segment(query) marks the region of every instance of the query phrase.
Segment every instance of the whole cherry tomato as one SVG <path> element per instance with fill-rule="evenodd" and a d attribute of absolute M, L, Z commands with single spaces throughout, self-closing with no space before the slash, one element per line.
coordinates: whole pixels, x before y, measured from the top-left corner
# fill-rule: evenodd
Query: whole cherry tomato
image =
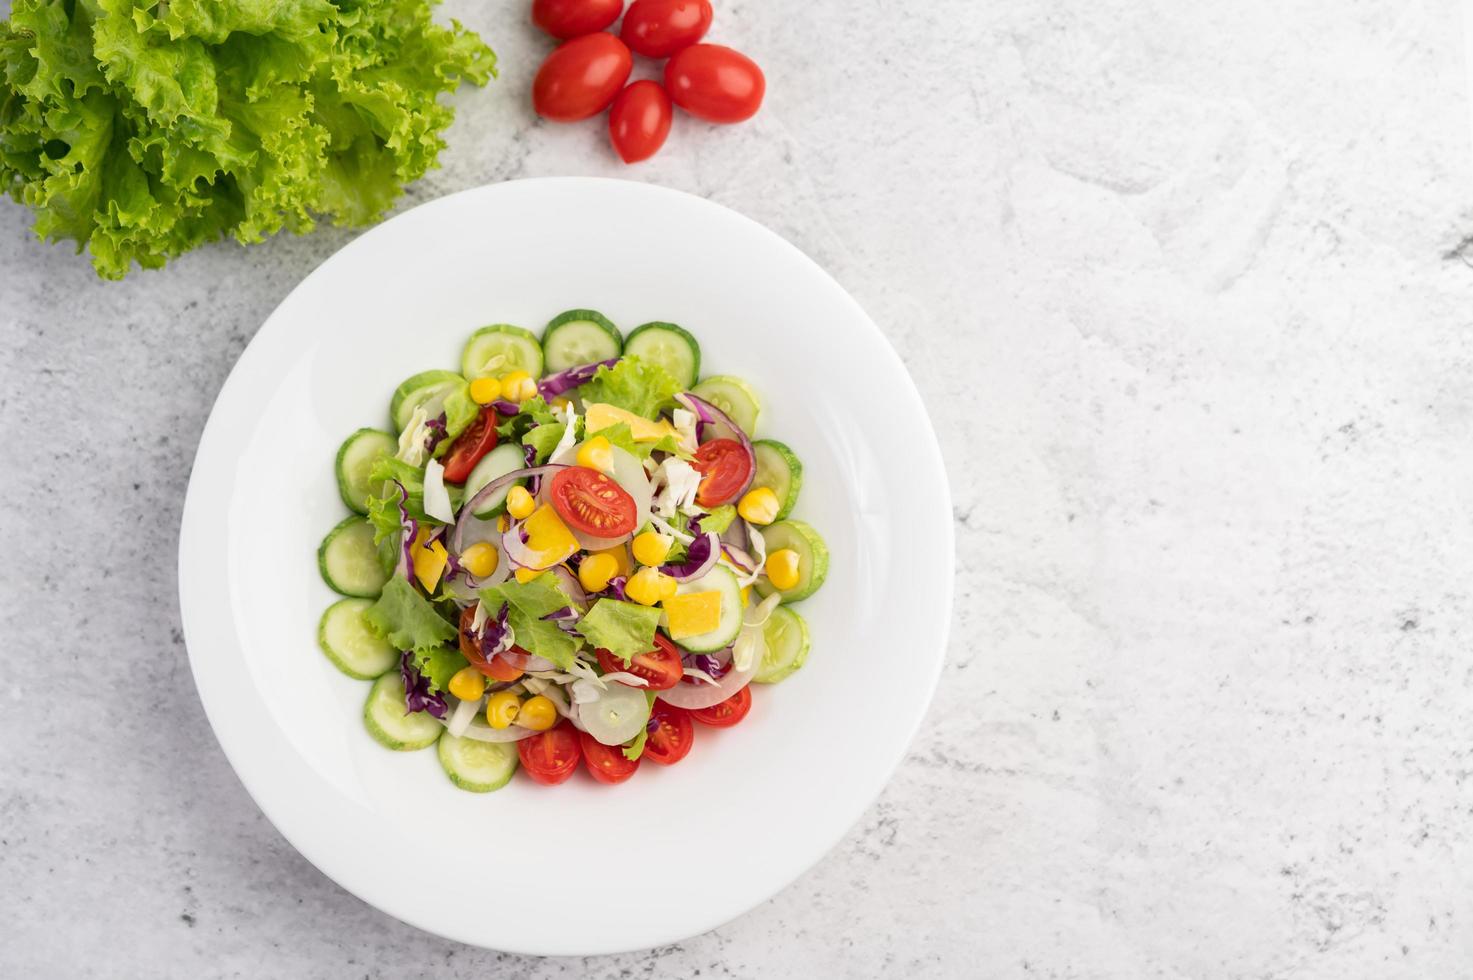
<path fill-rule="evenodd" d="M 623 0 L 532 0 L 532 20 L 539 27 L 554 37 L 565 40 L 604 30 L 618 18 L 623 6 Z"/>
<path fill-rule="evenodd" d="M 538 114 L 555 121 L 569 122 L 591 117 L 606 108 L 622 88 L 632 69 L 632 56 L 622 41 L 608 33 L 597 33 L 578 37 L 564 43 L 550 53 L 539 69 L 533 84 L 533 107 Z"/>
<path fill-rule="evenodd" d="M 672 124 L 673 110 L 670 98 L 658 83 L 650 80 L 641 80 L 630 84 L 614 99 L 609 118 L 609 132 L 613 147 L 624 162 L 630 164 L 650 158 L 660 149 L 667 137 Z"/>
<path fill-rule="evenodd" d="M 636 0 L 626 11 L 619 35 L 633 51 L 651 58 L 665 58 L 701 39 L 710 27 L 713 15 L 711 3 L 707 0 Z"/>
<path fill-rule="evenodd" d="M 734 49 L 714 44 L 696 44 L 676 52 L 665 65 L 665 88 L 674 103 L 693 115 L 713 123 L 733 123 L 748 119 L 759 110 L 765 91 L 765 79 L 760 69 L 753 61 Z"/>

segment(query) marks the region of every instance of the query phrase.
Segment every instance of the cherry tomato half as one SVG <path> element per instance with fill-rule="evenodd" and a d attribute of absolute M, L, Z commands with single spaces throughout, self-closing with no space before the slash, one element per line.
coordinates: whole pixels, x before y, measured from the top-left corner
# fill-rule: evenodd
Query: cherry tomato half
<path fill-rule="evenodd" d="M 715 439 L 700 445 L 696 451 L 691 465 L 702 474 L 695 502 L 708 509 L 731 502 L 747 489 L 753 476 L 754 462 L 751 453 L 734 439 Z"/>
<path fill-rule="evenodd" d="M 632 68 L 632 56 L 622 41 L 609 33 L 593 33 L 566 42 L 550 53 L 539 69 L 533 84 L 533 107 L 538 114 L 555 121 L 570 122 L 590 117 L 607 108 L 623 86 Z"/>
<path fill-rule="evenodd" d="M 633 674 L 647 681 L 649 690 L 668 690 L 680 682 L 683 676 L 683 665 L 680 651 L 669 640 L 657 633 L 655 637 L 656 649 L 646 653 L 634 655 L 629 666 L 620 658 L 603 649 L 597 649 L 596 654 L 601 667 L 606 672 L 625 672 Z"/>
<path fill-rule="evenodd" d="M 570 723 L 565 720 L 553 728 L 521 740 L 516 743 L 522 767 L 533 780 L 544 785 L 554 785 L 564 782 L 573 775 L 581 758 L 579 734 Z"/>
<path fill-rule="evenodd" d="M 622 747 L 603 745 L 586 732 L 579 735 L 579 740 L 586 765 L 589 772 L 598 781 L 608 784 L 619 784 L 632 776 L 639 766 L 640 760 L 631 760 L 624 756 Z"/>
<path fill-rule="evenodd" d="M 691 715 L 695 720 L 712 727 L 732 727 L 742 720 L 748 713 L 752 704 L 750 687 L 744 687 L 724 701 L 709 707 L 692 711 Z"/>
<path fill-rule="evenodd" d="M 534 24 L 554 37 L 565 40 L 604 30 L 618 18 L 623 6 L 623 0 L 533 0 L 531 14 Z"/>
<path fill-rule="evenodd" d="M 559 471 L 550 482 L 548 495 L 558 515 L 572 529 L 594 537 L 615 537 L 633 532 L 638 511 L 633 498 L 615 481 L 594 469 L 578 466 L 573 466 Z"/>
<path fill-rule="evenodd" d="M 666 64 L 664 77 L 666 90 L 674 103 L 693 115 L 713 123 L 735 123 L 749 118 L 759 110 L 765 91 L 765 79 L 761 70 L 753 61 L 734 49 L 714 44 L 696 44 L 677 51 Z"/>
<path fill-rule="evenodd" d="M 651 717 L 656 727 L 648 736 L 642 757 L 661 765 L 673 765 L 689 754 L 695 739 L 695 729 L 688 712 L 657 699 L 652 707 Z"/>
<path fill-rule="evenodd" d="M 522 670 L 505 662 L 500 654 L 493 657 L 489 662 L 484 658 L 478 641 L 471 632 L 475 609 L 473 605 L 462 611 L 459 624 L 459 645 L 461 653 L 471 665 L 484 675 L 496 681 L 511 682 L 519 679 L 524 674 Z M 513 650 L 523 652 L 519 647 L 513 646 Z"/>
<path fill-rule="evenodd" d="M 659 83 L 649 80 L 640 80 L 629 85 L 614 99 L 609 116 L 609 132 L 613 147 L 624 162 L 630 164 L 650 158 L 661 148 L 670 131 L 673 115 L 671 100 Z"/>
<path fill-rule="evenodd" d="M 466 480 L 477 463 L 497 445 L 496 417 L 494 410 L 488 406 L 483 406 L 474 421 L 451 444 L 445 456 L 443 477 L 446 482 L 460 484 Z"/>
<path fill-rule="evenodd" d="M 699 41 L 709 29 L 713 15 L 712 6 L 709 0 L 635 0 L 625 14 L 619 36 L 635 52 L 653 58 L 665 58 Z"/>

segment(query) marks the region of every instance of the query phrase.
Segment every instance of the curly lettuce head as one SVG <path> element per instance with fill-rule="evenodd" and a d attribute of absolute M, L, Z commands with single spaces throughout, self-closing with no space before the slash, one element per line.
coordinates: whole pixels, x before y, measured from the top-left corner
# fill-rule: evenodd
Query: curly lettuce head
<path fill-rule="evenodd" d="M 230 235 L 243 243 L 256 242 L 284 228 L 301 234 L 321 219 L 358 226 L 376 220 L 409 183 L 435 165 L 453 112 L 437 100 L 465 79 L 481 85 L 495 75 L 495 54 L 454 21 L 448 29 L 431 22 L 431 0 L 15 0 L 9 21 L 0 22 L 0 189 L 36 212 L 35 233 L 47 240 L 71 239 L 88 250 L 99 275 L 121 279 L 133 265 L 152 269 L 202 242 Z"/>

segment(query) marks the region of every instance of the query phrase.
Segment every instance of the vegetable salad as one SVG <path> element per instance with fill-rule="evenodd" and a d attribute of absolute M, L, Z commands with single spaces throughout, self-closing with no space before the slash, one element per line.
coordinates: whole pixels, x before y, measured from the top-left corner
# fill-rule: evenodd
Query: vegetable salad
<path fill-rule="evenodd" d="M 775 683 L 803 666 L 809 647 L 808 627 L 791 605 L 816 592 L 828 571 L 827 548 L 814 528 L 791 517 L 802 485 L 802 465 L 790 447 L 771 439 L 753 440 L 761 411 L 756 393 L 740 378 L 699 375 L 701 360 L 697 339 L 674 323 L 650 322 L 625 335 L 596 310 L 572 310 L 552 319 L 540 337 L 518 326 L 492 325 L 474 332 L 464 347 L 459 371 L 426 370 L 402 382 L 389 401 L 393 430 L 359 429 L 336 454 L 341 499 L 353 513 L 328 534 L 318 553 L 326 584 L 344 596 L 321 617 L 318 645 L 348 676 L 373 681 L 363 713 L 367 731 L 388 748 L 413 751 L 433 745 L 449 778 L 463 789 L 484 793 L 504 786 L 519 768 L 539 784 L 561 784 L 582 765 L 600 782 L 622 783 L 645 762 L 672 765 L 690 753 L 699 727 L 727 727 L 743 720 L 752 703 L 751 682 Z"/>

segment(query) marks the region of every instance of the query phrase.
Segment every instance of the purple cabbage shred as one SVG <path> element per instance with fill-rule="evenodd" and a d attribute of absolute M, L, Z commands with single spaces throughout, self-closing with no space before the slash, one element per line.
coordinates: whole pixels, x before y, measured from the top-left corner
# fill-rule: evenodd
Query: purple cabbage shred
<path fill-rule="evenodd" d="M 612 367 L 619 362 L 619 357 L 607 360 L 576 366 L 549 376 L 538 382 L 538 390 L 542 397 L 548 401 L 591 380 L 600 367 Z"/>
<path fill-rule="evenodd" d="M 401 657 L 401 676 L 404 684 L 406 709 L 410 713 L 426 711 L 436 718 L 444 719 L 447 712 L 446 702 L 440 694 L 431 694 L 429 679 L 422 674 L 413 663 L 412 653 L 405 651 Z"/>
<path fill-rule="evenodd" d="M 426 426 L 430 430 L 425 441 L 425 448 L 427 452 L 433 454 L 438 445 L 447 435 L 447 416 L 443 413 L 436 418 L 426 422 Z"/>

